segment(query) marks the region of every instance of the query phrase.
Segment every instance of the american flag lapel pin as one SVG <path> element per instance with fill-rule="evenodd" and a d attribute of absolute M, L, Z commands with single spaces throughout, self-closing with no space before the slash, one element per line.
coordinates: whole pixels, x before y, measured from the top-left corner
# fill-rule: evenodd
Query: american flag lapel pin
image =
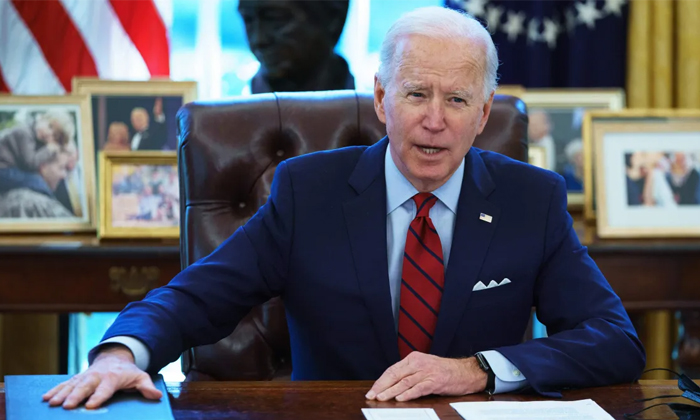
<path fill-rule="evenodd" d="M 491 223 L 493 218 L 492 217 L 492 216 L 482 213 L 480 213 L 480 215 L 479 219 L 488 223 Z"/>

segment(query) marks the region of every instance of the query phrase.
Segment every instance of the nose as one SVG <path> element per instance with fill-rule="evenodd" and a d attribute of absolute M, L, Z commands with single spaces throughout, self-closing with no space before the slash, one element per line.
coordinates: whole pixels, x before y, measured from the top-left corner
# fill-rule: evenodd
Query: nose
<path fill-rule="evenodd" d="M 445 117 L 445 106 L 443 102 L 437 98 L 433 98 L 428 102 L 423 120 L 423 127 L 430 132 L 440 132 L 446 128 Z"/>

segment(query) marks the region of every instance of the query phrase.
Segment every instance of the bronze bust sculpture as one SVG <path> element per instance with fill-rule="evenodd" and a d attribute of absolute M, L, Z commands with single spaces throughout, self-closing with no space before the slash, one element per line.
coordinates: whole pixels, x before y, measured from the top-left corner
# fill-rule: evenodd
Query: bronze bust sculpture
<path fill-rule="evenodd" d="M 244 21 L 251 50 L 262 66 L 251 82 L 251 93 L 287 91 L 313 91 L 347 89 L 354 89 L 354 79 L 345 60 L 334 52 L 334 48 L 342 32 L 347 15 L 349 0 L 306 1 L 300 0 L 240 0 L 239 11 Z"/>

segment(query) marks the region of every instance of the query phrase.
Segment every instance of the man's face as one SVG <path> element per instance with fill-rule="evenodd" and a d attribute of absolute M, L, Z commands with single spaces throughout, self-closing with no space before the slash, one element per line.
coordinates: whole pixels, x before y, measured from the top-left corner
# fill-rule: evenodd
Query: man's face
<path fill-rule="evenodd" d="M 309 20 L 304 10 L 292 1 L 276 0 L 241 0 L 239 4 L 239 11 L 244 21 L 249 44 L 252 52 L 261 63 L 266 67 L 270 78 L 283 78 L 296 70 L 311 69 L 322 58 L 332 52 L 332 46 L 328 47 L 324 45 L 329 35 L 321 28 Z"/>
<path fill-rule="evenodd" d="M 131 122 L 133 129 L 139 132 L 145 131 L 148 127 L 149 123 L 149 118 L 147 113 L 141 110 L 134 110 L 131 115 Z"/>
<path fill-rule="evenodd" d="M 395 55 L 396 64 L 392 78 L 386 90 L 375 78 L 375 109 L 380 120 L 386 123 L 391 155 L 399 170 L 420 191 L 425 192 L 434 190 L 446 182 L 459 166 L 472 145 L 476 136 L 482 132 L 490 112 L 493 95 L 484 103 L 485 46 L 476 41 L 448 41 L 413 35 L 399 41 Z"/>

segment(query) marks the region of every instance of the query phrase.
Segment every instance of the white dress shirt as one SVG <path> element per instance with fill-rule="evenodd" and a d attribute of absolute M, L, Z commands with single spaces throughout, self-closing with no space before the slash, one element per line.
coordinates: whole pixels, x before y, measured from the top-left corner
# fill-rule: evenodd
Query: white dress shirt
<path fill-rule="evenodd" d="M 390 290 L 396 329 L 398 331 L 398 314 L 400 303 L 400 290 L 403 255 L 408 228 L 416 213 L 415 204 L 411 197 L 419 192 L 401 173 L 396 166 L 387 147 L 385 159 L 385 175 L 387 190 L 387 244 Z M 458 202 L 464 173 L 465 160 L 444 185 L 432 192 L 438 199 L 429 213 L 441 241 L 445 266 L 448 266 Z M 506 358 L 497 351 L 490 350 L 482 352 L 496 376 L 494 393 L 510 392 L 525 387 L 527 382 L 523 374 Z M 147 369 L 150 358 L 150 352 L 140 340 L 126 336 L 116 336 L 102 342 L 90 352 L 90 363 L 94 357 L 95 351 L 100 345 L 110 343 L 120 343 L 129 348 L 134 355 L 135 363 L 142 371 Z"/>

